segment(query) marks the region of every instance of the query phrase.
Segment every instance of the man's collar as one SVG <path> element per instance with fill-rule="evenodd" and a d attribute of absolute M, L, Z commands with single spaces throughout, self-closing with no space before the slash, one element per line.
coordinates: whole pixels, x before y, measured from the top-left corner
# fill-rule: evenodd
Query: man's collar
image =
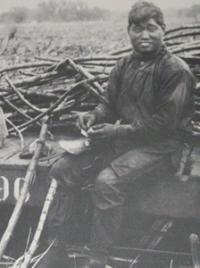
<path fill-rule="evenodd" d="M 158 51 L 152 53 L 140 54 L 139 54 L 133 50 L 133 52 L 132 53 L 134 58 L 136 58 L 141 61 L 147 61 L 157 58 L 157 57 L 162 55 L 165 54 L 166 50 L 166 45 L 163 44 Z"/>

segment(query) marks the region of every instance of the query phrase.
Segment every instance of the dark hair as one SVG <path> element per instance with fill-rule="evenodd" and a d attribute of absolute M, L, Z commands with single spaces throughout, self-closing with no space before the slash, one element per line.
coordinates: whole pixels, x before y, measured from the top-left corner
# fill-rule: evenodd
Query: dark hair
<path fill-rule="evenodd" d="M 164 24 L 164 18 L 163 13 L 159 7 L 152 3 L 150 2 L 140 1 L 138 2 L 137 2 L 133 5 L 131 10 L 129 13 L 128 17 L 128 21 L 129 27 L 132 23 L 137 24 L 139 24 L 144 21 L 148 20 L 152 18 L 155 20 L 158 25 L 163 26 Z"/>

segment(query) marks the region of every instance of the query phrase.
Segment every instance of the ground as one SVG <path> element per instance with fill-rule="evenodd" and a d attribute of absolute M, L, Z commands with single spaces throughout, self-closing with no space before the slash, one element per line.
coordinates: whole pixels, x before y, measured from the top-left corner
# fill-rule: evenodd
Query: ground
<path fill-rule="evenodd" d="M 36 57 L 42 57 L 58 59 L 63 59 L 68 56 L 73 57 L 77 57 L 89 55 L 103 54 L 108 55 L 111 51 L 123 48 L 130 44 L 127 32 L 127 13 L 122 14 L 117 14 L 107 20 L 85 22 L 52 23 L 16 24 L 17 25 L 9 24 L 4 24 L 0 25 L 0 45 L 2 49 L 3 42 L 5 38 L 14 28 L 17 29 L 14 38 L 10 40 L 9 44 L 1 57 L 1 67 L 6 66 L 9 64 L 16 64 L 26 61 L 34 61 Z M 170 29 L 179 26 L 191 24 L 195 24 L 194 19 L 176 18 L 172 18 L 168 16 L 166 18 L 166 29 Z"/>

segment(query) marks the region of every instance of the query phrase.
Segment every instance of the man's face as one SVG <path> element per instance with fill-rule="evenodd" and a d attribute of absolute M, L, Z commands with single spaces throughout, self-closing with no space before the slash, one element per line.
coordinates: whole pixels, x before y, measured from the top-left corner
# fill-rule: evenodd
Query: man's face
<path fill-rule="evenodd" d="M 160 47 L 163 43 L 163 38 L 164 30 L 161 26 L 157 24 L 153 18 L 152 18 L 147 21 L 143 22 L 136 26 L 133 22 L 128 28 L 128 32 L 132 46 L 135 51 L 140 54 L 145 54 L 154 52 L 158 51 Z"/>

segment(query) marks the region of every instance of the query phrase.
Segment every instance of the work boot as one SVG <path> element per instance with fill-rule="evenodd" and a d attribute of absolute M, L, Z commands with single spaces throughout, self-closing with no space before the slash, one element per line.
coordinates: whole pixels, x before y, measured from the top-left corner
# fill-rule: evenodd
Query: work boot
<path fill-rule="evenodd" d="M 108 252 L 106 251 L 95 252 L 91 250 L 87 247 L 84 247 L 84 253 L 88 255 L 88 257 L 80 268 L 105 268 L 108 260 Z"/>
<path fill-rule="evenodd" d="M 70 260 L 67 255 L 66 252 L 65 247 L 60 248 L 62 247 L 59 245 L 55 246 L 52 246 L 49 250 L 42 258 L 35 267 L 36 268 L 53 268 L 57 267 L 62 268 L 70 268 Z"/>

